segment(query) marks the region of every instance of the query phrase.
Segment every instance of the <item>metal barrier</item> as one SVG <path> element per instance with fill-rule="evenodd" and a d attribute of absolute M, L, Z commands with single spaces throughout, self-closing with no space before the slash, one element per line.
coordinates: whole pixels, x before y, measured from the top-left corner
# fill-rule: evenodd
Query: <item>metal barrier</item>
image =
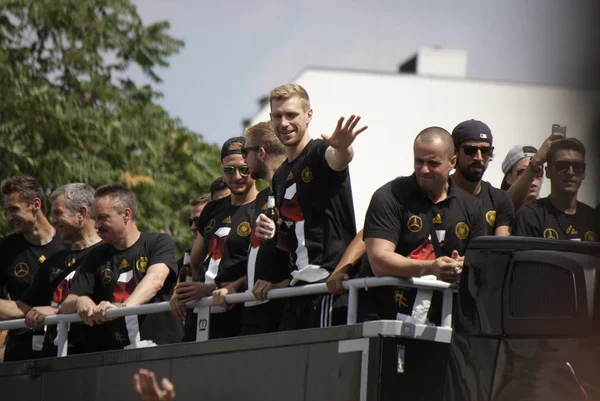
<path fill-rule="evenodd" d="M 451 327 L 452 319 L 453 293 L 457 290 L 448 283 L 442 281 L 417 278 L 404 279 L 393 277 L 369 277 L 349 280 L 343 282 L 343 286 L 348 292 L 347 325 L 356 324 L 357 318 L 359 289 L 365 289 L 389 286 L 418 288 L 443 291 L 442 308 L 442 327 Z M 57 357 L 67 356 L 68 340 L 68 323 L 82 321 L 77 314 L 51 315 L 44 319 L 43 325 L 58 325 L 58 334 L 57 338 L 58 348 Z M 212 297 L 206 297 L 197 301 L 186 303 L 187 308 L 193 308 L 198 315 L 198 319 L 196 341 L 207 341 L 209 337 L 210 317 L 210 308 L 213 304 Z M 107 319 L 136 315 L 142 315 L 171 311 L 169 302 L 162 302 L 135 306 L 109 309 L 106 313 Z M 267 299 L 277 299 L 307 295 L 326 294 L 328 291 L 325 283 L 270 290 L 267 295 Z M 242 303 L 256 300 L 252 293 L 248 292 L 227 295 L 225 299 L 228 304 Z M 0 330 L 26 328 L 25 319 L 17 319 L 8 321 L 0 322 Z"/>

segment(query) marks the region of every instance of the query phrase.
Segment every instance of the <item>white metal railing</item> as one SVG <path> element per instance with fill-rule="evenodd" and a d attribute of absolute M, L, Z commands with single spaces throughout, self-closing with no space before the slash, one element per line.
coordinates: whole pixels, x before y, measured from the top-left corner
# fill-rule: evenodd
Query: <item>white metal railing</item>
<path fill-rule="evenodd" d="M 452 293 L 457 290 L 448 283 L 441 281 L 416 278 L 404 279 L 393 277 L 369 277 L 348 280 L 343 282 L 343 286 L 348 292 L 347 324 L 356 324 L 358 307 L 358 290 L 379 287 L 394 286 L 419 288 L 433 290 L 443 290 L 442 311 L 442 327 L 452 327 Z M 68 323 L 81 321 L 77 314 L 51 315 L 44 319 L 43 325 L 58 325 L 58 348 L 57 357 L 67 356 L 68 338 Z M 206 297 L 197 301 L 189 302 L 186 306 L 193 309 L 198 315 L 196 341 L 207 341 L 209 336 L 210 316 L 210 306 L 213 305 L 212 297 Z M 170 302 L 162 302 L 121 308 L 113 308 L 106 311 L 107 319 L 135 315 L 151 314 L 170 311 Z M 277 299 L 307 295 L 326 294 L 328 291 L 325 283 L 270 290 L 267 295 L 267 299 Z M 228 304 L 242 303 L 256 300 L 252 293 L 248 292 L 227 295 L 225 299 Z M 0 330 L 27 328 L 24 318 L 0 322 Z"/>

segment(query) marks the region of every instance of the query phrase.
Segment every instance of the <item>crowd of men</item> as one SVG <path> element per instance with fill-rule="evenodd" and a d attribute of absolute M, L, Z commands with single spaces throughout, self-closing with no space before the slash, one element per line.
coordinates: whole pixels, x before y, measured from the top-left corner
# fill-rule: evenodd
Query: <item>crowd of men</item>
<path fill-rule="evenodd" d="M 597 241 L 599 226 L 598 211 L 576 199 L 586 172 L 585 148 L 579 140 L 553 132 L 538 149 L 530 145 L 518 145 L 511 149 L 502 163 L 504 178 L 500 189 L 482 179 L 494 152 L 492 131 L 479 120 L 463 121 L 450 133 L 441 127 L 426 127 L 414 139 L 414 173 L 390 181 L 374 192 L 365 218 L 364 229 L 356 233 L 349 167 L 354 155 L 353 140 L 368 128 L 360 125 L 360 116 L 341 117 L 331 135 L 312 140 L 307 131 L 313 115 L 308 94 L 300 85 L 290 84 L 274 88 L 270 94 L 271 120 L 247 128 L 244 136 L 227 139 L 221 150 L 222 177 L 211 186 L 211 193 L 192 199 L 189 223 L 194 239 L 190 254 L 192 280 L 183 279 L 181 263 L 176 261 L 173 240 L 165 233 L 140 232 L 137 226 L 137 205 L 133 193 L 125 186 L 110 184 L 94 189 L 83 183 L 64 184 L 51 194 L 51 223 L 46 217 L 44 189 L 32 177 L 16 176 L 4 180 L 1 185 L 7 219 L 16 231 L 0 241 L 0 320 L 24 318 L 28 328 L 8 332 L 4 361 L 15 361 L 56 355 L 56 328 L 43 326 L 45 316 L 76 312 L 83 322 L 69 325 L 69 354 L 142 347 L 195 340 L 199 317 L 185 304 L 211 295 L 214 305 L 210 307 L 210 339 L 344 324 L 344 281 L 357 276 L 426 277 L 455 283 L 460 279 L 466 249 L 473 238 L 486 235 L 517 235 L 559 240 Z M 401 288 L 379 288 L 360 296 L 359 319 L 409 319 L 428 324 L 440 323 L 439 294 Z M 107 319 L 109 309 L 169 300 L 171 312 Z M 267 300 L 270 289 L 302 286 L 326 281 L 330 294 Z M 227 294 L 250 292 L 256 299 L 243 305 L 226 303 Z M 539 193 L 544 176 L 551 181 L 550 196 L 540 199 Z M 261 178 L 269 187 L 259 192 L 254 183 Z"/>

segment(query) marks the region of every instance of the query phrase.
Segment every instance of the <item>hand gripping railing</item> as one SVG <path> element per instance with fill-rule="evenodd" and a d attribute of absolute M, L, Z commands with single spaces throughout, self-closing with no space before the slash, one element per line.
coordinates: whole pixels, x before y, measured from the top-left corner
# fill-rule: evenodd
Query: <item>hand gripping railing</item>
<path fill-rule="evenodd" d="M 369 277 L 344 281 L 342 285 L 348 292 L 349 296 L 348 301 L 347 324 L 356 324 L 357 320 L 358 300 L 358 290 L 379 287 L 392 286 L 420 288 L 434 290 L 443 290 L 442 313 L 442 327 L 448 327 L 452 326 L 452 293 L 457 290 L 447 282 L 417 278 L 403 279 L 392 277 Z M 58 348 L 57 357 L 67 356 L 68 336 L 68 323 L 81 321 L 77 314 L 51 315 L 44 319 L 43 325 L 58 325 Z M 198 317 L 196 341 L 204 341 L 208 340 L 210 316 L 210 308 L 213 304 L 212 297 L 206 297 L 196 301 L 190 302 L 186 305 L 198 313 Z M 151 314 L 170 311 L 170 302 L 162 302 L 121 308 L 113 308 L 106 311 L 106 319 L 135 315 Z M 324 294 L 329 293 L 325 283 L 269 290 L 266 299 L 277 299 L 307 295 Z M 227 295 L 225 299 L 228 304 L 242 303 L 256 300 L 252 293 L 248 292 Z M 0 330 L 27 328 L 24 318 L 0 322 Z"/>

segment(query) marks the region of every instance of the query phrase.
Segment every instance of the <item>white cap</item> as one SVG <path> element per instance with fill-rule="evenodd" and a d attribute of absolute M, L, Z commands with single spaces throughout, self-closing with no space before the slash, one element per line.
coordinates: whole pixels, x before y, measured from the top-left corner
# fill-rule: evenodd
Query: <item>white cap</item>
<path fill-rule="evenodd" d="M 537 151 L 535 147 L 531 145 L 527 145 L 519 144 L 510 149 L 502 163 L 502 172 L 505 174 L 520 160 L 525 157 L 533 157 Z"/>

